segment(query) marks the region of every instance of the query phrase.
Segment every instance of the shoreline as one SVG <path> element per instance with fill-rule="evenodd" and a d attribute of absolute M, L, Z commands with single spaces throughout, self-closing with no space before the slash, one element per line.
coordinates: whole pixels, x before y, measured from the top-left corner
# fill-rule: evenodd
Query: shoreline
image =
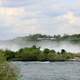
<path fill-rule="evenodd" d="M 72 59 L 68 60 L 62 60 L 50 61 L 29 61 L 17 60 L 10 60 L 11 63 L 12 61 L 15 62 L 71 62 L 69 61 L 74 62 L 80 62 L 80 60 L 75 59 Z"/>

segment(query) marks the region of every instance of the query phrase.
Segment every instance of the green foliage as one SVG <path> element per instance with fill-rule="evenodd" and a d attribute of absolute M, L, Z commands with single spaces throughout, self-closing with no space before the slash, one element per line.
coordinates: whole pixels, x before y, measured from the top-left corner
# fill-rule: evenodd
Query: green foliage
<path fill-rule="evenodd" d="M 56 52 L 55 50 L 51 50 L 47 49 L 47 48 L 42 51 L 41 52 L 40 48 L 35 47 L 37 46 L 33 46 L 30 48 L 25 48 L 21 49 L 15 53 L 15 56 L 16 60 L 25 61 L 65 61 L 71 59 L 75 58 L 73 57 L 75 56 L 71 53 L 68 53 L 66 50 L 62 49 L 61 52 Z"/>
<path fill-rule="evenodd" d="M 45 54 L 48 54 L 49 52 L 49 48 L 48 50 L 47 48 L 43 50 L 44 55 Z"/>
<path fill-rule="evenodd" d="M 75 55 L 71 53 L 70 53 L 63 49 L 59 52 L 54 51 L 56 50 L 51 50 L 47 48 L 43 49 L 45 50 L 40 50 L 40 46 L 38 49 L 34 44 L 32 47 L 28 48 L 23 48 L 17 51 L 18 52 L 9 51 L 11 50 L 6 50 L 4 51 L 0 50 L 0 60 L 1 58 L 0 62 L 2 59 L 2 61 L 9 60 L 25 61 L 68 61 L 66 60 L 74 59 L 76 57 L 80 58 L 80 55 L 79 54 L 75 54 Z M 4 57 L 1 57 L 2 56 Z"/>
<path fill-rule="evenodd" d="M 17 78 L 17 74 L 14 67 L 13 69 L 10 64 L 8 64 L 10 63 L 6 61 L 5 51 L 1 50 L 0 51 L 0 80 L 19 80 Z"/>
<path fill-rule="evenodd" d="M 51 52 L 47 54 L 49 55 L 47 57 L 49 62 L 50 61 L 55 61 L 55 58 L 56 54 Z"/>
<path fill-rule="evenodd" d="M 1 62 L 0 65 L 0 80 L 18 80 L 17 75 L 15 71 L 15 69 L 11 68 L 9 63 L 8 65 L 8 62 L 4 61 L 6 62 Z"/>
<path fill-rule="evenodd" d="M 42 53 L 41 52 L 38 56 L 38 61 L 46 61 L 46 55 Z"/>
<path fill-rule="evenodd" d="M 29 61 L 36 61 L 40 52 L 41 52 L 40 49 L 33 46 L 34 47 L 28 48 L 20 49 L 15 56 L 18 60 L 21 60 L 26 61 L 24 60 Z"/>
<path fill-rule="evenodd" d="M 5 51 L 5 56 L 7 60 L 9 60 L 15 57 L 15 52 L 8 50 Z"/>
<path fill-rule="evenodd" d="M 63 48 L 61 51 L 61 54 L 65 54 L 66 52 Z"/>

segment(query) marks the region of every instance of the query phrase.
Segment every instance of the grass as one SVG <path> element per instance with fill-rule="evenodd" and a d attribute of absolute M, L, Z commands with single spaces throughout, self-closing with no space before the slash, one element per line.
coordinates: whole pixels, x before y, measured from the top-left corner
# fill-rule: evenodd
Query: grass
<path fill-rule="evenodd" d="M 0 80 L 17 80 L 17 74 L 14 68 L 10 66 L 11 65 L 7 62 L 3 62 L 1 63 L 0 64 Z"/>
<path fill-rule="evenodd" d="M 6 60 L 3 54 L 1 52 L 0 54 L 0 80 L 18 80 L 16 68 L 13 66 L 14 65 L 9 62 L 7 61 Z"/>

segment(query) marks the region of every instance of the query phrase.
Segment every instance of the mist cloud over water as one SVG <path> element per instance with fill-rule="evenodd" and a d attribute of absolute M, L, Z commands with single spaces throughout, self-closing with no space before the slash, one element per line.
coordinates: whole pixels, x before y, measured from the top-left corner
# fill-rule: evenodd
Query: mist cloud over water
<path fill-rule="evenodd" d="M 24 42 L 0 42 L 0 49 L 7 49 L 15 51 L 19 50 L 21 48 L 28 47 L 32 47 L 34 45 L 38 46 L 36 47 L 41 47 L 41 51 L 42 50 L 45 48 L 54 49 L 56 51 L 61 51 L 61 49 L 64 49 L 69 52 L 80 52 L 80 44 L 76 44 L 68 42 L 63 41 L 61 42 L 52 41 L 44 40 L 45 41 L 33 42 L 28 41 Z"/>

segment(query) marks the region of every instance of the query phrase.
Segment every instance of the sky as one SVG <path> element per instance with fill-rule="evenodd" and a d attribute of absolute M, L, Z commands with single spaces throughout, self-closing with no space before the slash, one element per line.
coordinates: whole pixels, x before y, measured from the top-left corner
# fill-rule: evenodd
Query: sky
<path fill-rule="evenodd" d="M 76 34 L 80 33 L 80 0 L 0 0 L 0 39 L 9 39 L 14 38 L 20 36 L 24 36 L 30 34 L 34 34 L 39 33 L 52 35 L 57 34 L 73 34 L 78 33 Z"/>

